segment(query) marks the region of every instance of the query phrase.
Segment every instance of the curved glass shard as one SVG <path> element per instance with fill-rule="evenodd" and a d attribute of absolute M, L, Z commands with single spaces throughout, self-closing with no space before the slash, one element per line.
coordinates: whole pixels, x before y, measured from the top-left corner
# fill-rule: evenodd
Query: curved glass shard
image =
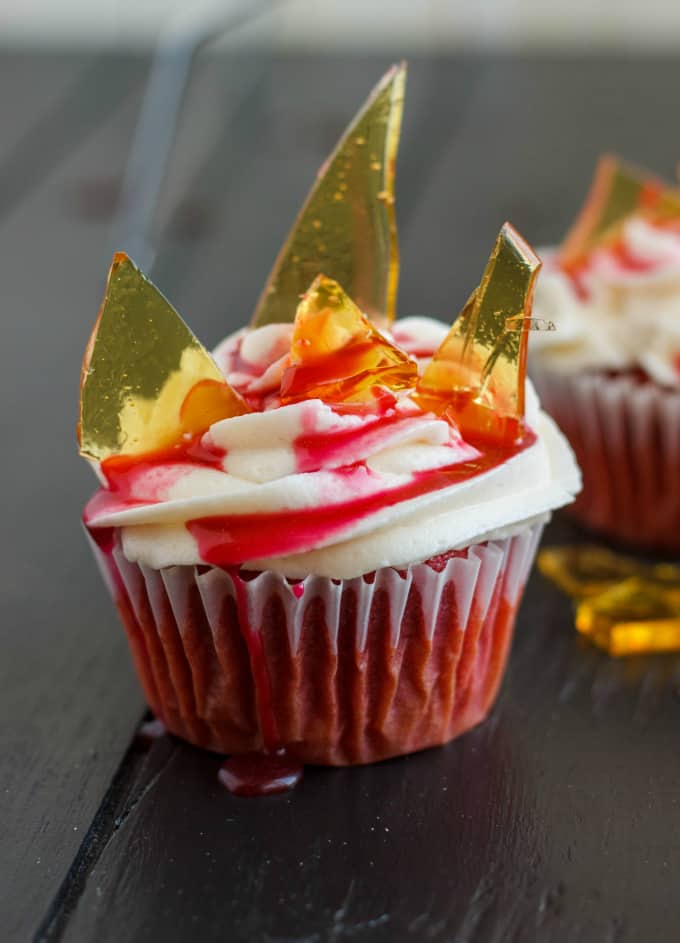
<path fill-rule="evenodd" d="M 383 78 L 359 112 L 322 168 L 280 252 L 257 305 L 251 326 L 293 321 L 300 298 L 319 272 L 324 272 L 344 286 L 359 307 L 371 318 L 392 320 L 395 312 L 398 272 L 398 248 L 394 201 L 395 167 L 404 97 L 406 66 L 402 64 L 392 68 Z"/>
<path fill-rule="evenodd" d="M 166 299 L 124 253 L 116 253 L 111 266 L 104 299 L 84 356 L 81 376 L 79 438 L 81 454 L 99 461 L 121 454 L 131 455 L 154 451 L 175 443 L 183 434 L 203 431 L 216 419 L 247 412 L 248 408 L 226 382 L 213 360 Z M 209 389 L 202 385 L 200 394 L 192 391 L 206 381 L 212 381 Z"/>

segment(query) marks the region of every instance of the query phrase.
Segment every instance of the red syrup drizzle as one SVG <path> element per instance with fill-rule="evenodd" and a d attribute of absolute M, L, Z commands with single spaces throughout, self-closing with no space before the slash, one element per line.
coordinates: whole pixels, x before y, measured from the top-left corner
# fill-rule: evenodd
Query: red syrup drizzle
<path fill-rule="evenodd" d="M 115 529 L 112 527 L 101 527 L 99 528 L 88 528 L 88 533 L 99 549 L 107 558 L 111 557 L 115 544 Z M 87 521 L 84 514 L 84 521 L 87 526 Z"/>
<path fill-rule="evenodd" d="M 134 472 L 143 473 L 147 470 L 163 464 L 211 467 L 221 470 L 223 460 L 226 454 L 225 450 L 211 444 L 201 442 L 204 433 L 200 433 L 185 439 L 167 448 L 143 454 L 113 456 L 101 462 L 100 469 L 105 479 L 107 487 L 96 492 L 88 502 L 83 515 L 83 521 L 95 539 L 95 532 L 106 528 L 88 527 L 94 519 L 103 514 L 156 503 L 162 498 L 148 496 L 142 500 L 134 496 L 134 485 L 137 476 L 129 473 Z"/>
<path fill-rule="evenodd" d="M 423 416 L 396 414 L 377 419 L 358 428 L 352 427 L 338 431 L 304 432 L 296 438 L 294 444 L 296 460 L 296 471 L 300 473 L 333 467 L 334 462 L 337 466 L 346 465 L 353 455 L 370 448 L 382 435 L 385 431 L 401 424 L 407 426 Z"/>
<path fill-rule="evenodd" d="M 612 256 L 622 271 L 642 274 L 650 272 L 659 266 L 659 262 L 653 259 L 643 258 L 634 254 L 629 247 L 622 239 L 618 239 L 604 250 Z M 567 266 L 566 271 L 570 278 L 580 300 L 587 301 L 590 296 L 590 290 L 586 283 L 587 276 L 591 265 L 591 256 L 587 257 L 576 264 Z"/>
<path fill-rule="evenodd" d="M 247 647 L 255 691 L 256 707 L 263 744 L 263 752 L 255 751 L 230 757 L 223 763 L 218 775 L 220 782 L 233 794 L 241 796 L 260 796 L 282 792 L 292 788 L 302 779 L 303 765 L 289 753 L 281 742 L 272 701 L 271 686 L 260 633 L 250 623 L 244 579 L 238 568 L 243 560 L 289 553 L 323 537 L 333 536 L 351 524 L 385 507 L 459 483 L 487 472 L 534 444 L 536 436 L 528 430 L 520 441 L 501 446 L 485 440 L 469 442 L 485 451 L 480 457 L 450 466 L 414 474 L 406 485 L 322 508 L 312 508 L 245 515 L 208 517 L 187 522 L 187 527 L 197 541 L 201 557 L 207 563 L 224 568 L 231 574 L 235 587 L 240 629 Z M 84 521 L 99 548 L 110 560 L 115 543 L 115 528 L 92 526 L 91 521 L 104 511 L 153 503 L 153 499 L 139 500 L 134 497 L 134 478 L 128 474 L 164 463 L 221 467 L 225 451 L 201 443 L 201 436 L 197 435 L 169 448 L 145 455 L 112 458 L 101 464 L 108 488 L 97 493 L 85 508 Z M 305 466 L 312 462 L 322 464 L 347 446 L 342 433 L 324 449 L 321 437 L 302 435 L 296 445 L 298 463 Z M 351 481 L 353 477 L 364 481 L 369 472 L 364 465 L 338 467 L 333 473 Z M 375 424 L 376 428 L 407 420 L 406 416 L 390 416 Z M 297 599 L 304 594 L 303 582 L 295 582 L 290 586 Z M 361 414 L 366 407 L 354 406 L 346 411 Z"/>
<path fill-rule="evenodd" d="M 243 561 L 289 554 L 312 546 L 347 529 L 352 524 L 387 507 L 469 480 L 495 468 L 536 442 L 536 435 L 528 430 L 521 441 L 511 445 L 491 447 L 477 458 L 446 467 L 415 473 L 406 485 L 327 506 L 257 513 L 235 516 L 211 516 L 188 521 L 186 526 L 197 542 L 201 558 L 206 562 L 221 567 L 231 567 Z M 351 479 L 360 475 L 361 467 L 337 468 L 333 473 Z"/>
<path fill-rule="evenodd" d="M 116 529 L 112 527 L 91 528 L 87 526 L 86 514 L 83 514 L 83 520 L 90 537 L 96 545 L 103 557 L 103 561 L 113 586 L 116 600 L 126 597 L 127 593 L 122 578 L 113 558 L 113 553 L 116 543 Z"/>
<path fill-rule="evenodd" d="M 274 794 L 290 790 L 301 780 L 304 768 L 302 764 L 288 753 L 282 745 L 273 705 L 270 680 L 260 633 L 251 625 L 244 579 L 237 567 L 229 567 L 228 571 L 233 581 L 236 597 L 239 627 L 247 647 L 255 692 L 256 710 L 264 747 L 262 752 L 254 751 L 229 757 L 222 765 L 217 778 L 232 794 L 245 797 L 255 797 Z"/>
<path fill-rule="evenodd" d="M 631 272 L 645 273 L 654 270 L 659 264 L 657 260 L 647 258 L 643 258 L 634 254 L 628 245 L 621 240 L 615 243 L 611 248 L 611 252 L 618 262 L 622 269 Z"/>

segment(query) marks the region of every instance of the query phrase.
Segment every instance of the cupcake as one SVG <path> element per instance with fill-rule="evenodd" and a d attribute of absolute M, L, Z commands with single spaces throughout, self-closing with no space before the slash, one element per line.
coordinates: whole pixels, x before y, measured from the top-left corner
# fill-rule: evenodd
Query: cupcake
<path fill-rule="evenodd" d="M 675 552 L 680 551 L 680 193 L 642 171 L 625 166 L 612 157 L 601 158 L 589 195 L 577 221 L 561 247 L 544 255 L 545 265 L 537 284 L 535 312 L 556 322 L 557 332 L 539 334 L 533 347 L 531 372 L 546 409 L 557 421 L 571 443 L 583 473 L 583 491 L 569 510 L 585 525 L 602 534 L 639 547 Z"/>
<path fill-rule="evenodd" d="M 540 261 L 510 225 L 502 227 L 479 286 L 452 328 L 429 318 L 394 319 L 398 259 L 392 189 L 404 77 L 403 66 L 384 77 L 327 162 L 281 251 L 249 326 L 226 338 L 210 356 L 165 299 L 125 254 L 115 256 L 100 314 L 85 355 L 81 388 L 80 449 L 99 475 L 101 486 L 86 507 L 83 521 L 122 620 L 150 708 L 171 732 L 203 748 L 229 755 L 220 777 L 233 792 L 274 792 L 294 782 L 300 763 L 342 765 L 372 762 L 444 743 L 483 720 L 494 701 L 506 661 L 517 609 L 544 522 L 552 509 L 570 502 L 579 486 L 578 471 L 564 438 L 543 411 L 525 375 L 533 287 Z"/>

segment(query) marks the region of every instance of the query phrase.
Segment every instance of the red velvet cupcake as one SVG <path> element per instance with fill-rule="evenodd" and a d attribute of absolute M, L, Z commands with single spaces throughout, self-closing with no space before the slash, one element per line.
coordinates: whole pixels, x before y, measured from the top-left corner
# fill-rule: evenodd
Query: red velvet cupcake
<path fill-rule="evenodd" d="M 118 532 L 112 547 L 96 551 L 128 635 L 137 670 L 149 705 L 170 731 L 199 746 L 225 754 L 285 749 L 301 762 L 334 765 L 367 763 L 445 743 L 481 721 L 492 707 L 503 674 L 519 602 L 541 532 L 540 522 L 511 537 L 481 543 L 402 568 L 388 567 L 349 580 L 311 576 L 295 582 L 275 573 L 186 566 L 155 568 L 127 560 Z"/>
<path fill-rule="evenodd" d="M 569 511 L 593 530 L 638 547 L 677 552 L 680 548 L 680 194 L 642 172 L 622 166 L 614 158 L 602 158 L 584 210 L 561 248 L 548 254 L 535 296 L 537 313 L 556 322 L 557 332 L 538 337 L 532 356 L 532 375 L 545 407 L 567 435 L 583 473 L 583 490 Z"/>
<path fill-rule="evenodd" d="M 561 434 L 541 410 L 524 373 L 534 279 L 541 263 L 510 225 L 503 226 L 480 284 L 452 329 L 424 317 L 393 322 L 396 263 L 391 199 L 401 69 L 384 79 L 327 164 L 281 253 L 251 324 L 208 354 L 157 290 L 125 255 L 114 258 L 103 306 L 85 356 L 81 394 L 80 451 L 96 466 L 102 486 L 86 507 L 85 521 L 98 560 L 120 613 L 148 702 L 170 731 L 201 747 L 231 755 L 223 781 L 237 792 L 256 791 L 248 778 L 258 755 L 273 777 L 259 792 L 281 787 L 291 762 L 339 765 L 370 762 L 444 743 L 485 718 L 498 690 L 523 589 L 545 519 L 579 489 L 578 469 Z M 365 206 L 358 223 L 338 210 L 339 170 L 354 166 L 352 207 Z M 321 250 L 308 231 L 334 231 L 338 263 L 314 255 Z M 299 299 L 298 286 L 310 268 L 317 273 Z M 375 260 L 374 278 L 366 280 L 365 259 Z M 362 302 L 358 306 L 340 286 L 339 277 Z M 385 168 L 382 180 L 371 178 L 376 162 Z"/>

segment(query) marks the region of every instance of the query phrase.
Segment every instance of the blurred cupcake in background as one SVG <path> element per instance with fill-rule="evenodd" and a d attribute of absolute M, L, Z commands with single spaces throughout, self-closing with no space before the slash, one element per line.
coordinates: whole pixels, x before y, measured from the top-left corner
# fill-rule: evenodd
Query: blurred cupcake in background
<path fill-rule="evenodd" d="M 570 511 L 585 525 L 602 534 L 642 548 L 675 551 L 680 550 L 680 192 L 647 173 L 607 156 L 600 159 L 589 195 L 575 223 L 560 248 L 542 253 L 544 265 L 536 290 L 535 314 L 554 321 L 557 331 L 537 334 L 532 348 L 531 372 L 544 406 L 568 437 L 583 473 L 583 490 Z"/>

